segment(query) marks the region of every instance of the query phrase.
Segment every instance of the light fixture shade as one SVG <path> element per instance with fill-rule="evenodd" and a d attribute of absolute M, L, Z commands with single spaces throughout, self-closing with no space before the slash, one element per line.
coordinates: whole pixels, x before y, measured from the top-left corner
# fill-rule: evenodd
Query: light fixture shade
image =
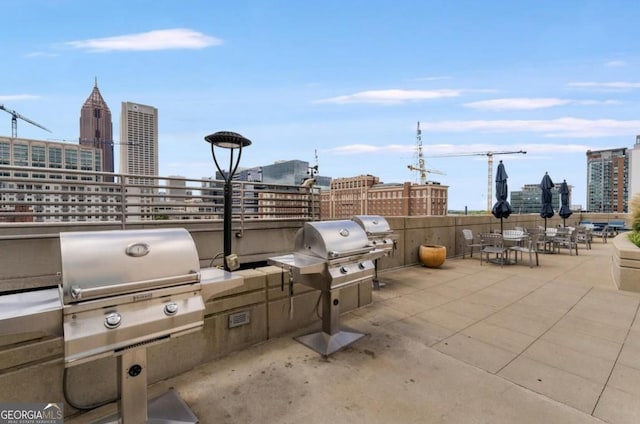
<path fill-rule="evenodd" d="M 237 133 L 229 131 L 219 131 L 204 137 L 205 141 L 214 145 L 218 147 L 230 149 L 245 147 L 251 145 L 252 143 L 250 140 Z"/>

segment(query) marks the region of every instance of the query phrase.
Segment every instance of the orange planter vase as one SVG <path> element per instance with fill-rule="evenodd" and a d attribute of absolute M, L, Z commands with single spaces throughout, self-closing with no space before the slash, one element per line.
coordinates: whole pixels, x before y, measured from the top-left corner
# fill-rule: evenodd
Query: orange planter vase
<path fill-rule="evenodd" d="M 446 256 L 446 247 L 439 245 L 420 245 L 419 250 L 419 257 L 420 261 L 424 266 L 432 268 L 436 268 L 441 266 L 445 262 Z"/>

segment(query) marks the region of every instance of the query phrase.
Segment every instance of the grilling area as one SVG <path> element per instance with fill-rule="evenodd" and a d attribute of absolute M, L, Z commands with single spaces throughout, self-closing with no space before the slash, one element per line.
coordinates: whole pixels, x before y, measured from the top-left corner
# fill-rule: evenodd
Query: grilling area
<path fill-rule="evenodd" d="M 450 257 L 440 270 L 417 266 L 413 244 L 423 242 L 427 233 L 432 241 L 456 248 L 444 234 L 460 232 L 447 227 L 445 219 L 423 228 L 414 220 L 389 218 L 399 243 L 396 253 L 380 257 L 380 279 L 388 284 L 373 291 L 370 278 L 340 289 L 340 324 L 356 329 L 363 337 L 324 358 L 291 338 L 323 330 L 323 320 L 316 314 L 320 290 L 294 280 L 292 284 L 279 266 L 263 266 L 232 272 L 243 278 L 243 285 L 203 300 L 204 328 L 148 346 L 148 398 L 153 399 L 173 390 L 201 422 L 292 422 L 303 420 L 310 422 L 439 422 L 445 419 L 454 422 L 501 422 L 494 417 L 504 417 L 504 422 L 540 422 L 541 413 L 548 422 L 627 422 L 635 416 L 633 384 L 625 386 L 624 375 L 633 377 L 638 365 L 632 358 L 637 351 L 637 295 L 613 289 L 608 272 L 611 244 L 594 243 L 593 249 L 578 256 L 546 255 L 542 267 L 480 267 L 479 260 Z M 58 385 L 65 366 L 63 338 L 42 337 L 35 343 L 15 337 L 11 353 L 3 352 L 4 369 L 2 399 L 28 395 L 43 399 L 60 389 Z M 117 358 L 110 355 L 68 367 L 69 395 L 76 403 L 87 405 L 114 397 L 117 387 Z M 563 349 L 561 357 L 580 351 L 588 356 L 582 360 L 599 373 L 589 376 L 583 368 L 564 369 L 572 365 L 552 363 L 544 355 L 547 346 Z M 621 329 L 579 339 L 560 336 L 579 323 L 587 308 L 593 308 L 594 330 Z M 532 304 L 549 315 L 524 322 L 545 321 L 535 329 L 506 329 L 507 314 L 524 315 L 532 312 Z M 91 411 L 78 412 L 65 405 L 65 412 L 74 412 L 68 422 L 92 422 L 117 411 L 116 402 Z M 199 254 L 199 271 L 208 266 L 204 237 L 192 231 Z M 295 234 L 305 225 L 299 225 L 278 249 L 285 254 L 296 250 Z M 587 340 L 597 340 L 609 350 L 569 347 Z M 289 295 L 293 285 L 293 309 Z M 374 261 L 374 252 L 365 261 Z M 609 311 L 613 303 L 618 311 Z"/>

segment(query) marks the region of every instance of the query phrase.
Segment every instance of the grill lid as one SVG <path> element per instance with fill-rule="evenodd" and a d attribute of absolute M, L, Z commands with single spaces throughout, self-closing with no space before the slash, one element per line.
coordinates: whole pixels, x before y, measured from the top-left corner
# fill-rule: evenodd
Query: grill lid
<path fill-rule="evenodd" d="M 352 221 L 348 220 L 332 221 L 306 222 L 296 235 L 295 246 L 296 252 L 326 259 L 332 259 L 370 252 L 371 248 L 368 243 L 368 239 L 366 233 L 359 225 Z"/>
<path fill-rule="evenodd" d="M 361 226 L 365 231 L 368 236 L 383 236 L 392 233 L 392 231 L 387 221 L 384 217 L 376 215 L 356 215 L 352 217 L 352 220 Z"/>
<path fill-rule="evenodd" d="M 86 300 L 198 281 L 199 260 L 195 244 L 187 230 L 180 228 L 173 229 L 143 230 L 120 230 L 60 233 L 63 303 L 68 304 Z"/>

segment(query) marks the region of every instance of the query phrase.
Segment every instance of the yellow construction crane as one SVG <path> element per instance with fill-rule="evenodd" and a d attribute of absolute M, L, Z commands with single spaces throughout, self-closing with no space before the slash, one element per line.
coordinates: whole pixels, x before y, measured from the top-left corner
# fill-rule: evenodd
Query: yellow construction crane
<path fill-rule="evenodd" d="M 487 197 L 487 211 L 490 212 L 492 208 L 493 196 L 493 188 L 494 184 L 493 179 L 493 156 L 497 155 L 516 154 L 525 154 L 528 152 L 521 150 L 516 151 L 496 151 L 478 152 L 455 154 L 447 154 L 443 155 L 429 156 L 430 157 L 452 157 L 475 156 L 487 156 L 488 162 Z"/>
<path fill-rule="evenodd" d="M 45 130 L 51 132 L 50 130 L 39 124 L 21 115 L 13 110 L 7 109 L 4 105 L 0 104 L 0 109 L 5 111 L 12 116 L 11 120 L 12 130 L 12 138 L 17 138 L 17 120 L 18 118 L 33 125 Z"/>
<path fill-rule="evenodd" d="M 418 120 L 417 124 L 416 143 L 416 151 L 417 161 L 416 165 L 409 165 L 407 166 L 409 170 L 419 172 L 420 182 L 421 186 L 425 184 L 427 180 L 427 173 L 439 174 L 440 175 L 446 175 L 444 172 L 432 169 L 427 169 L 425 163 L 423 152 L 421 134 L 420 123 Z"/>

